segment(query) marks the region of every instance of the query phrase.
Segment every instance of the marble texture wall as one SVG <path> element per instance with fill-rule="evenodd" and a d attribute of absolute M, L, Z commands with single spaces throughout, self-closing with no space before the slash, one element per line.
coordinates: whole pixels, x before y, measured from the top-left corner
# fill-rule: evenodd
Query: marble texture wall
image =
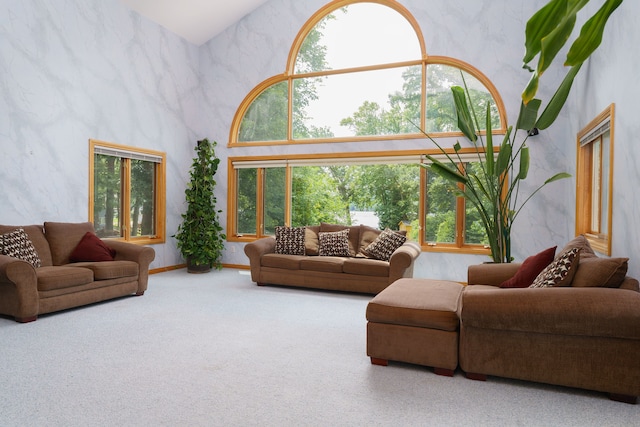
<path fill-rule="evenodd" d="M 1 1 L 0 9 L 0 224 L 41 223 L 45 221 L 86 221 L 88 217 L 88 138 L 167 152 L 167 235 L 174 233 L 183 210 L 183 193 L 196 139 L 202 136 L 195 131 L 200 121 L 199 49 L 126 8 L 117 0 L 31 0 L 27 1 Z M 152 268 L 182 263 L 170 237 L 167 244 L 154 246 L 157 253 Z"/>
<path fill-rule="evenodd" d="M 0 10 L 0 223 L 39 223 L 43 221 L 85 221 L 88 215 L 88 138 L 93 138 L 167 152 L 167 244 L 154 246 L 158 255 L 151 268 L 167 267 L 183 262 L 172 238 L 184 210 L 183 195 L 196 139 L 207 137 L 218 142 L 220 162 L 217 196 L 226 224 L 227 174 L 226 159 L 230 156 L 304 153 L 310 150 L 323 153 L 427 148 L 424 140 L 227 148 L 231 121 L 241 101 L 252 88 L 265 79 L 284 72 L 290 47 L 301 27 L 327 0 L 271 0 L 205 45 L 197 48 L 123 6 L 118 0 L 33 0 L 29 1 L 2 1 Z M 630 274 L 640 277 L 640 269 L 633 257 L 639 247 L 633 236 L 640 234 L 632 216 L 640 206 L 635 189 L 639 176 L 633 142 L 636 129 L 633 74 L 638 58 L 627 55 L 640 40 L 640 35 L 632 20 L 640 11 L 640 5 L 627 0 L 608 27 L 603 46 L 582 71 L 568 105 L 555 125 L 529 142 L 532 158 L 530 185 L 523 192 L 559 171 L 575 173 L 575 133 L 608 105 L 616 102 L 616 133 L 613 256 L 631 256 Z M 521 68 L 525 20 L 546 1 L 521 2 L 486 0 L 400 0 L 419 22 L 429 55 L 446 55 L 471 63 L 491 79 L 502 96 L 511 122 L 517 117 L 520 93 L 529 76 Z M 514 255 L 518 260 L 552 245 L 562 245 L 575 234 L 575 179 L 569 179 L 549 186 L 523 211 L 514 231 Z M 467 264 L 485 261 L 484 257 L 423 252 L 416 265 L 416 276 L 465 280 Z M 563 75 L 559 67 L 546 72 L 539 95 L 546 100 Z M 247 264 L 242 244 L 228 243 L 222 261 L 231 264 Z"/>

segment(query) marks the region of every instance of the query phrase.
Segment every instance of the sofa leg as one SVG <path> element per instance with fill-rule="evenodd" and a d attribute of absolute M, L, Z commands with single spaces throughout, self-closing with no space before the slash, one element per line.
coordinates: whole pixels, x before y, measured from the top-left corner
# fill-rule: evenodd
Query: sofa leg
<path fill-rule="evenodd" d="M 19 323 L 25 323 L 32 322 L 37 320 L 37 315 L 33 316 L 25 317 L 15 317 L 15 321 Z"/>
<path fill-rule="evenodd" d="M 637 404 L 637 396 L 627 395 L 623 394 L 609 393 L 609 398 L 614 401 L 631 404 Z"/>
<path fill-rule="evenodd" d="M 267 284 L 260 282 L 256 282 L 257 286 L 264 286 Z"/>
<path fill-rule="evenodd" d="M 388 366 L 388 361 L 389 360 L 372 357 L 371 358 L 371 363 L 374 365 L 384 366 Z"/>
<path fill-rule="evenodd" d="M 482 374 L 466 372 L 465 375 L 468 379 L 479 381 L 485 381 L 487 380 L 487 376 L 486 374 Z"/>
<path fill-rule="evenodd" d="M 454 370 L 450 369 L 434 367 L 434 373 L 438 375 L 452 377 L 454 376 Z"/>
<path fill-rule="evenodd" d="M 143 296 L 145 291 L 143 291 L 135 293 L 135 296 Z"/>

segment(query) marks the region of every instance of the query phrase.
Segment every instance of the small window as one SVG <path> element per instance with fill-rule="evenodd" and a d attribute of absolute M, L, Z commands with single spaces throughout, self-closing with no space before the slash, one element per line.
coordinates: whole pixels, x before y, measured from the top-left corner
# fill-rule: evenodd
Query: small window
<path fill-rule="evenodd" d="M 114 238 L 144 244 L 165 242 L 165 153 L 118 145 L 90 139 L 90 188 L 89 219 L 93 222 L 97 235 L 102 238 Z"/>
<path fill-rule="evenodd" d="M 576 233 L 585 235 L 594 249 L 609 256 L 611 255 L 612 198 L 613 186 L 613 151 L 614 147 L 613 130 L 614 104 L 612 104 L 597 117 L 578 134 L 578 143 L 576 191 Z"/>

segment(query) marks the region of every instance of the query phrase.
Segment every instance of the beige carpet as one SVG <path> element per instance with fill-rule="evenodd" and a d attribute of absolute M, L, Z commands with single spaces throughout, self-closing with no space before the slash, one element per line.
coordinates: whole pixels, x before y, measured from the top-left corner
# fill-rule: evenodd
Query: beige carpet
<path fill-rule="evenodd" d="M 0 317 L 0 347 L 1 373 L 0 426 L 460 426 L 469 425 L 612 426 L 639 425 L 640 406 L 613 402 L 600 393 L 494 378 L 484 382 L 469 381 L 459 372 L 452 378 L 437 376 L 429 368 L 393 363 L 386 367 L 371 365 L 365 350 L 365 309 L 369 296 L 277 287 L 256 287 L 245 272 L 229 270 L 194 276 L 180 270 L 151 276 L 147 293 L 141 297 L 129 297 L 60 313 L 42 316 L 35 323 L 21 324 Z"/>

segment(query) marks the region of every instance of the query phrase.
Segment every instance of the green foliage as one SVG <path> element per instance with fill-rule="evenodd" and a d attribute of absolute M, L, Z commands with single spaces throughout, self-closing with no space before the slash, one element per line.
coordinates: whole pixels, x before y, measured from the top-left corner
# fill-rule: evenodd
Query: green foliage
<path fill-rule="evenodd" d="M 456 144 L 454 154 L 449 154 L 438 143 L 425 133 L 446 155 L 447 160 L 442 162 L 432 156 L 427 156 L 434 162 L 429 165 L 422 165 L 449 182 L 452 187 L 462 193 L 468 203 L 476 210 L 485 229 L 494 262 L 511 262 L 511 232 L 514 221 L 526 203 L 547 184 L 570 176 L 565 173 L 558 173 L 545 181 L 523 200 L 518 200 L 520 183 L 527 178 L 530 162 L 529 151 L 526 145 L 530 130 L 535 127 L 543 129 L 551 125 L 556 119 L 568 96 L 572 83 L 582 64 L 599 45 L 606 21 L 623 0 L 607 0 L 600 10 L 584 24 L 579 37 L 572 44 L 565 64 L 572 66 L 542 114 L 537 116 L 542 102 L 534 97 L 537 91 L 540 77 L 569 39 L 576 21 L 576 14 L 590 0 L 551 0 L 527 22 L 524 67 L 534 74 L 522 95 L 523 100 L 515 130 L 510 127 L 499 147 L 497 159 L 494 160 L 493 129 L 488 106 L 486 110 L 485 120 L 487 132 L 486 139 L 478 132 L 478 119 L 473 108 L 470 91 L 467 85 L 452 87 L 459 129 L 478 151 L 478 162 L 472 164 L 463 162 L 459 154 L 460 144 Z M 527 65 L 538 55 L 538 64 L 535 69 Z M 457 189 L 460 183 L 464 184 L 464 190 Z M 471 232 L 478 233 L 473 223 Z M 460 172 L 454 168 L 462 164 Z"/>
<path fill-rule="evenodd" d="M 216 197 L 214 193 L 216 182 L 214 178 L 217 171 L 220 160 L 216 157 L 214 148 L 217 142 L 210 143 L 206 138 L 198 142 L 195 148 L 197 155 L 193 160 L 190 172 L 190 181 L 185 191 L 187 206 L 187 211 L 181 215 L 183 220 L 174 236 L 177 241 L 177 245 L 183 256 L 190 259 L 194 264 L 205 265 L 221 269 L 222 265 L 219 261 L 223 250 L 226 237 L 219 222 L 218 215 L 221 211 L 216 209 Z"/>

